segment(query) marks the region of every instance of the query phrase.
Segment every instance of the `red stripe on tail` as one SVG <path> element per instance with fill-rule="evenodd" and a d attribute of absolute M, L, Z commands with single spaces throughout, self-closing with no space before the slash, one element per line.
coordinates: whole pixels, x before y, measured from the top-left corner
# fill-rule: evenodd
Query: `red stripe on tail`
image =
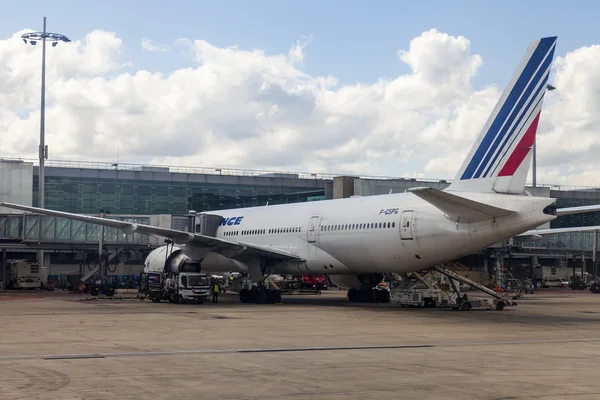
<path fill-rule="evenodd" d="M 498 175 L 499 177 L 506 176 L 512 176 L 519 167 L 533 146 L 541 111 L 540 111 L 533 121 L 523 137 Z"/>

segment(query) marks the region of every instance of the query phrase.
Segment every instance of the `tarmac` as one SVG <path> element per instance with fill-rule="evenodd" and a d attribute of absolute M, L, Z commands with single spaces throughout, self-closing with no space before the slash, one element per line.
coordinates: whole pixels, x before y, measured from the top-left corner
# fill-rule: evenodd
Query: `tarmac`
<path fill-rule="evenodd" d="M 345 292 L 332 290 L 319 295 L 283 296 L 283 304 L 269 305 L 241 304 L 235 294 L 224 294 L 219 304 L 184 305 L 123 300 L 79 301 L 87 296 L 55 292 L 0 293 L 0 399 L 153 399 L 577 399 L 600 399 L 600 295 L 582 291 L 547 289 L 518 300 L 518 306 L 499 310 L 454 311 L 447 309 L 410 309 L 387 304 L 351 304 L 344 298 Z"/>

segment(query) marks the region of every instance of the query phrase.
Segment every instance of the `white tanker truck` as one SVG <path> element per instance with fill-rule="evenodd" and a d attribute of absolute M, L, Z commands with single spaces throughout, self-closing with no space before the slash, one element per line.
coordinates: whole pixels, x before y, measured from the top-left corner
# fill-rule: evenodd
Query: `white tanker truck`
<path fill-rule="evenodd" d="M 140 294 L 145 295 L 154 302 L 165 300 L 176 303 L 196 302 L 201 304 L 210 297 L 210 276 L 201 272 L 200 263 L 192 260 L 183 254 L 180 248 L 176 246 L 161 246 L 150 253 L 146 259 L 143 271 L 140 278 Z"/>

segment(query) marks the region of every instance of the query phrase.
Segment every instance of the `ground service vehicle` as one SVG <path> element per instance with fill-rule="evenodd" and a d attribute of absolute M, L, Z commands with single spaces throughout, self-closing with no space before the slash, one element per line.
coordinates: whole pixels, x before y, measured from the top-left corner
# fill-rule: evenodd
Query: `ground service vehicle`
<path fill-rule="evenodd" d="M 39 264 L 25 261 L 9 261 L 10 269 L 9 289 L 35 289 L 41 287 L 42 279 L 40 268 Z"/>
<path fill-rule="evenodd" d="M 302 275 L 302 282 L 301 289 L 306 289 L 327 290 L 327 280 L 326 276 L 322 275 Z"/>
<path fill-rule="evenodd" d="M 140 283 L 140 293 L 148 297 L 154 302 L 159 302 L 163 300 L 178 303 L 196 302 L 201 304 L 210 297 L 210 284 L 209 275 L 202 273 L 200 263 L 193 261 L 187 257 L 177 247 L 160 247 L 149 254 L 146 260 Z"/>

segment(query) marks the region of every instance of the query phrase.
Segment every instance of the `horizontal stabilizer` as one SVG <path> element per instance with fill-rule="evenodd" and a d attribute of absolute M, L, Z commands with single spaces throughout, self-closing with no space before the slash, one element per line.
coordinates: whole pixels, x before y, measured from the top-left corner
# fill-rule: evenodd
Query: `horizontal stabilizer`
<path fill-rule="evenodd" d="M 410 188 L 409 191 L 441 210 L 450 219 L 457 222 L 479 222 L 513 214 L 515 211 L 499 208 L 475 201 L 437 189 L 428 187 L 421 188 Z"/>
<path fill-rule="evenodd" d="M 559 216 L 584 213 L 589 212 L 591 212 L 600 211 L 600 205 L 590 205 L 586 206 L 581 206 L 575 207 L 561 208 L 556 210 L 556 215 Z"/>

